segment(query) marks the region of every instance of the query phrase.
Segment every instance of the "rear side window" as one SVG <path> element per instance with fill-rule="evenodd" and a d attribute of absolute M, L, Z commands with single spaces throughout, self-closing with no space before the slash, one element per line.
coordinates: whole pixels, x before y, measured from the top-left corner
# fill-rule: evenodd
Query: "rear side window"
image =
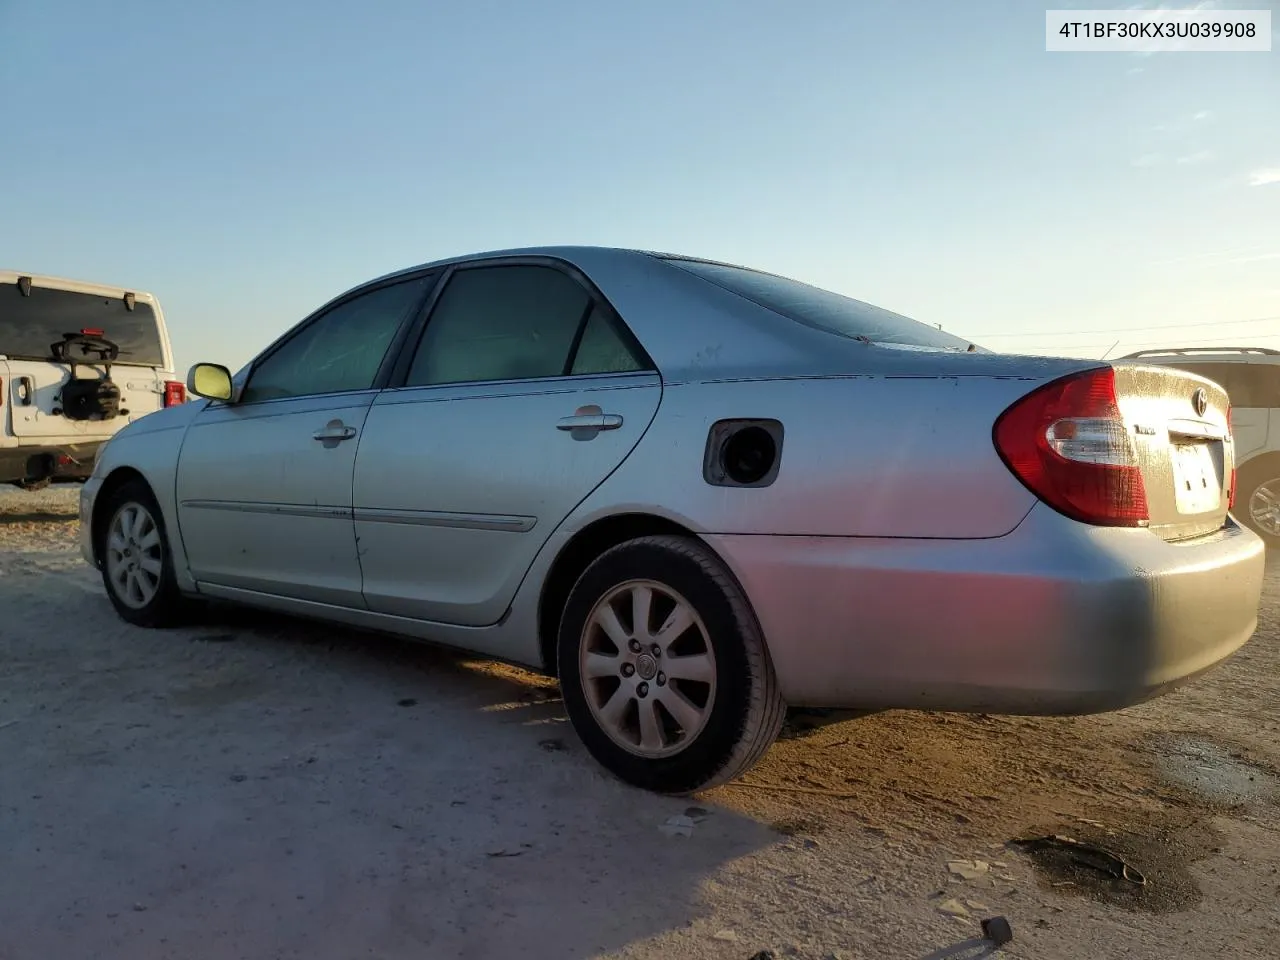
<path fill-rule="evenodd" d="M 131 311 L 123 299 L 91 294 L 32 286 L 29 296 L 24 296 L 16 283 L 0 284 L 0 354 L 15 359 L 52 359 L 51 345 L 64 340 L 64 335 L 92 331 L 119 347 L 118 363 L 163 367 L 165 363 L 164 352 L 155 313 L 150 304 L 136 300 Z"/>
<path fill-rule="evenodd" d="M 1232 405 L 1241 408 L 1269 408 L 1280 407 L 1280 366 L 1269 364 L 1259 364 L 1228 362 L 1206 363 L 1178 363 L 1179 368 L 1217 382 L 1225 389 Z"/>
<path fill-rule="evenodd" d="M 830 333 L 852 339 L 864 338 L 876 342 L 912 347 L 967 350 L 971 343 L 922 322 L 827 290 L 786 278 L 745 268 L 702 261 L 671 258 L 665 262 L 709 281 L 793 321 Z"/>
<path fill-rule="evenodd" d="M 596 305 L 589 316 L 575 355 L 571 371 L 572 375 L 587 375 L 637 372 L 643 369 L 643 365 L 622 337 L 603 309 Z"/>
<path fill-rule="evenodd" d="M 580 331 L 594 308 L 587 290 L 566 274 L 554 268 L 534 265 L 506 265 L 463 269 L 453 273 L 430 316 L 407 377 L 406 386 L 422 386 L 479 381 L 499 381 L 563 376 L 571 370 L 569 361 Z"/>

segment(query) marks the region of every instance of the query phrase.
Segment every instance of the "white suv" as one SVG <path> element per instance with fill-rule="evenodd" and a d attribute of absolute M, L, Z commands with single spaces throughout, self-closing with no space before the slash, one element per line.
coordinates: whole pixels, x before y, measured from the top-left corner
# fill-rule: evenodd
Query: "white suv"
<path fill-rule="evenodd" d="M 0 270 L 0 481 L 33 490 L 58 480 L 82 480 L 90 476 L 98 448 L 124 426 L 148 413 L 185 401 L 185 385 L 174 378 L 171 346 L 159 304 L 150 293 Z"/>
<path fill-rule="evenodd" d="M 1262 536 L 1269 546 L 1280 545 L 1280 351 L 1257 347 L 1230 347 L 1207 349 L 1166 349 L 1142 351 L 1120 358 L 1150 364 L 1172 366 L 1210 379 L 1224 387 L 1230 399 L 1237 471 L 1237 487 L 1234 511 L 1236 518 Z"/>

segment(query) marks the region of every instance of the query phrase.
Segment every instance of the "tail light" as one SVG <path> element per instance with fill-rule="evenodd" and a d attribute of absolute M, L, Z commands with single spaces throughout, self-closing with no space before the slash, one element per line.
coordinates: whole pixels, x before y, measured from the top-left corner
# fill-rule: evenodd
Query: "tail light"
<path fill-rule="evenodd" d="M 1044 503 L 1066 516 L 1093 525 L 1134 527 L 1144 525 L 1150 520 L 1146 492 L 1135 449 L 1119 410 L 1113 368 L 1107 367 L 1059 378 L 1034 390 L 1007 409 L 996 422 L 992 436 L 998 453 L 1015 476 Z"/>
<path fill-rule="evenodd" d="M 179 381 L 166 381 L 164 385 L 164 407 L 169 407 L 185 403 L 186 399 L 186 391 L 185 384 Z"/>
<path fill-rule="evenodd" d="M 1234 446 L 1234 437 L 1233 414 L 1232 407 L 1229 402 L 1226 409 L 1227 427 L 1227 443 L 1230 448 L 1231 460 L 1231 471 L 1229 479 L 1227 511 L 1233 510 L 1235 505 L 1237 482 L 1237 473 Z"/>

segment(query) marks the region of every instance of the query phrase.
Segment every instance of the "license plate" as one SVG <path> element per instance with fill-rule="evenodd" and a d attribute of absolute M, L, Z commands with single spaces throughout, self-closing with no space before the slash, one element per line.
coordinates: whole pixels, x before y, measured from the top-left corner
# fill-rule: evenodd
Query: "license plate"
<path fill-rule="evenodd" d="M 1184 444 L 1175 446 L 1173 450 L 1173 460 L 1176 503 L 1179 514 L 1199 514 L 1219 509 L 1221 504 L 1221 483 L 1211 450 L 1207 444 Z"/>

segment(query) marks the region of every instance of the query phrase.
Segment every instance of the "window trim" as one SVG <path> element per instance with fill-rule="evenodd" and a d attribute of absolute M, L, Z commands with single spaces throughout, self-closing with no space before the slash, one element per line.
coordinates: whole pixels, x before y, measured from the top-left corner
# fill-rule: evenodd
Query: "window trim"
<path fill-rule="evenodd" d="M 284 332 L 261 351 L 250 363 L 237 394 L 235 406 L 252 406 L 321 397 L 352 395 L 380 390 L 384 388 L 391 375 L 409 332 L 420 319 L 427 304 L 431 303 L 440 286 L 441 279 L 448 271 L 437 266 L 380 278 L 352 288 L 325 303 Z M 428 281 L 427 290 L 405 313 L 394 333 L 376 372 L 372 385 L 365 388 L 301 394 L 295 396 L 242 401 L 238 398 L 243 395 L 261 366 L 285 346 L 333 311 L 360 297 L 389 287 L 424 279 Z"/>
<path fill-rule="evenodd" d="M 470 258 L 449 264 L 443 270 L 399 348 L 400 352 L 382 389 L 387 390 L 441 389 L 479 384 L 517 384 L 590 378 L 647 375 L 660 373 L 654 361 L 608 299 L 583 271 L 567 260 L 547 255 L 531 254 Z M 511 378 L 459 381 L 442 384 L 408 385 L 408 375 L 440 298 L 455 273 L 462 270 L 480 269 L 507 266 L 538 266 L 556 270 L 578 284 L 587 293 L 588 303 L 579 321 L 562 373 L 540 377 Z M 615 373 L 574 374 L 570 372 L 592 313 L 598 309 L 614 333 L 632 353 L 639 365 L 638 370 Z"/>

